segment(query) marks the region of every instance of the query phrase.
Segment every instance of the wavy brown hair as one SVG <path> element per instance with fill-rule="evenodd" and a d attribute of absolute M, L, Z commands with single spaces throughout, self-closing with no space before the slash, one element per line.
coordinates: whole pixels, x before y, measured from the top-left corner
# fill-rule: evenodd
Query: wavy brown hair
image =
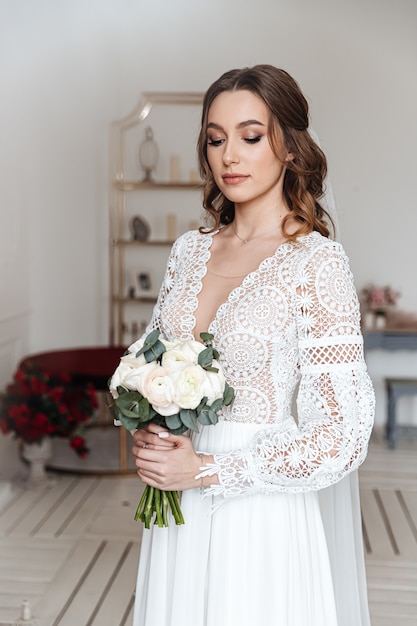
<path fill-rule="evenodd" d="M 286 149 L 293 154 L 293 160 L 286 162 L 283 190 L 284 198 L 291 213 L 284 218 L 282 226 L 284 235 L 290 240 L 294 240 L 299 236 L 316 231 L 329 238 L 329 223 L 335 235 L 333 221 L 320 202 L 324 195 L 324 181 L 327 171 L 326 156 L 308 133 L 309 115 L 308 103 L 295 80 L 285 71 L 270 65 L 263 64 L 248 68 L 230 70 L 224 74 L 210 86 L 204 97 L 200 132 L 197 145 L 200 174 L 204 183 L 203 206 L 214 220 L 214 227 L 208 232 L 214 232 L 220 225 L 229 224 L 234 220 L 234 203 L 227 199 L 216 185 L 207 158 L 207 123 L 209 110 L 215 98 L 225 91 L 247 90 L 261 98 L 265 103 L 269 112 L 268 137 L 272 150 L 281 161 L 283 141 Z M 290 235 L 286 230 L 286 223 L 293 218 L 300 224 Z"/>

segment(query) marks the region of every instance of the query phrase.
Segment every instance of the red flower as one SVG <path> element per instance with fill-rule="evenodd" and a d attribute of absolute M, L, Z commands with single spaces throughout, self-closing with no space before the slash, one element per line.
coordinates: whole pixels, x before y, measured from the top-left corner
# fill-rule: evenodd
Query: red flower
<path fill-rule="evenodd" d="M 34 427 L 41 429 L 47 426 L 48 422 L 48 420 L 47 416 L 43 413 L 37 413 L 34 418 L 32 424 L 33 422 Z"/>
<path fill-rule="evenodd" d="M 71 446 L 79 456 L 85 456 L 88 452 L 84 438 L 78 435 L 78 429 L 92 414 L 98 405 L 95 391 L 92 385 L 74 385 L 69 375 L 64 373 L 56 375 L 46 371 L 38 370 L 35 359 L 23 368 L 19 368 L 14 375 L 14 381 L 6 387 L 6 391 L 0 395 L 0 432 L 6 434 L 11 432 L 17 437 L 27 442 L 39 441 L 44 436 L 68 438 Z"/>
<path fill-rule="evenodd" d="M 81 447 L 85 445 L 85 441 L 82 437 L 78 436 L 76 436 L 71 439 L 70 444 L 73 449 L 76 449 Z"/>

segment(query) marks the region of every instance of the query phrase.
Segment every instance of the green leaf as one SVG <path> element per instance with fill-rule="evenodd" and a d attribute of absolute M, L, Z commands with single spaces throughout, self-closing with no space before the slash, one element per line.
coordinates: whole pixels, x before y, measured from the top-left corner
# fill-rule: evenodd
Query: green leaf
<path fill-rule="evenodd" d="M 218 417 L 216 412 L 212 410 L 208 405 L 198 416 L 198 419 L 201 424 L 206 426 L 211 425 L 217 424 L 218 420 Z"/>
<path fill-rule="evenodd" d="M 140 428 L 140 424 L 138 422 L 138 418 L 136 417 L 137 418 L 128 417 L 122 414 L 121 414 L 116 418 L 122 423 L 123 427 L 130 431 L 132 430 L 136 430 Z"/>
<path fill-rule="evenodd" d="M 121 395 L 116 399 L 115 404 L 125 417 L 137 418 L 141 422 L 148 422 L 155 415 L 155 411 L 151 408 L 147 399 L 142 396 L 139 392 L 130 391 Z"/>
<path fill-rule="evenodd" d="M 201 410 L 203 410 L 207 405 L 206 406 L 207 400 L 207 396 L 204 396 L 200 402 L 200 403 L 196 409 L 197 414 L 199 414 Z"/>
<path fill-rule="evenodd" d="M 215 412 L 219 411 L 222 406 L 224 403 L 222 398 L 221 398 L 211 402 L 213 403 L 209 406 L 210 410 L 215 411 Z"/>
<path fill-rule="evenodd" d="M 174 429 L 170 430 L 171 433 L 175 435 L 180 435 L 186 432 L 189 429 L 183 424 L 182 423 L 181 427 Z"/>
<path fill-rule="evenodd" d="M 136 357 L 137 357 L 143 354 L 147 362 L 151 362 L 159 359 L 162 354 L 166 351 L 166 347 L 159 339 L 160 332 L 157 328 L 147 335 L 144 341 L 142 348 L 136 352 Z"/>
<path fill-rule="evenodd" d="M 197 418 L 197 414 L 195 410 L 185 409 L 180 410 L 180 417 L 182 422 L 187 428 L 198 432 Z"/>
<path fill-rule="evenodd" d="M 198 416 L 198 420 L 202 425 L 206 425 L 207 426 L 212 424 L 209 414 L 210 410 L 208 406 L 206 405 L 204 409 L 199 412 Z"/>
<path fill-rule="evenodd" d="M 182 421 L 180 418 L 179 414 L 175 414 L 175 415 L 166 416 L 165 418 L 165 422 L 168 429 L 173 433 L 175 428 L 176 429 L 181 428 L 183 425 Z"/>
<path fill-rule="evenodd" d="M 214 337 L 213 334 L 206 332 L 202 332 L 201 334 L 200 332 L 200 337 L 204 344 L 210 344 L 212 341 Z"/>
<path fill-rule="evenodd" d="M 201 367 L 205 368 L 209 366 L 211 366 L 213 358 L 213 350 L 211 346 L 209 346 L 204 350 L 199 353 L 198 359 L 198 363 Z"/>
<path fill-rule="evenodd" d="M 235 396 L 235 392 L 233 388 L 226 382 L 223 397 L 223 403 L 226 407 L 227 406 L 231 405 L 234 400 Z"/>

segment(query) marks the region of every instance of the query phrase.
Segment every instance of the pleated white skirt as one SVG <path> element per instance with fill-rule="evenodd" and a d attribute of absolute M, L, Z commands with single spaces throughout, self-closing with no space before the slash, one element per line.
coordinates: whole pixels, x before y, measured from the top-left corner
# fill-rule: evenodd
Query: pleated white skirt
<path fill-rule="evenodd" d="M 186 525 L 177 526 L 171 517 L 169 528 L 153 527 L 143 533 L 135 602 L 134 626 L 257 626 L 264 623 L 273 626 L 367 626 L 366 591 L 364 604 L 358 597 L 357 581 L 354 585 L 353 596 L 337 602 L 335 592 L 346 575 L 355 576 L 355 572 L 340 571 L 340 579 L 334 584 L 335 571 L 340 565 L 330 555 L 317 491 L 300 494 L 249 495 L 225 500 L 221 497 L 209 497 L 202 499 L 197 488 L 183 493 L 181 505 Z M 260 425 L 220 422 L 214 427 L 205 427 L 194 439 L 195 450 L 211 452 L 221 452 L 246 446 Z M 360 616 L 361 608 L 354 609 L 355 621 L 344 622 L 339 614 L 352 604 L 364 607 L 364 618 Z"/>

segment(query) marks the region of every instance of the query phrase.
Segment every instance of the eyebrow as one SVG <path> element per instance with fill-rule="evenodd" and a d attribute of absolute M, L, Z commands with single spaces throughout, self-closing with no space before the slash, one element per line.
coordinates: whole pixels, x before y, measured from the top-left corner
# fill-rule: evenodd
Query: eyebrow
<path fill-rule="evenodd" d="M 257 120 L 253 119 L 249 120 L 248 120 L 240 122 L 237 126 L 238 129 L 244 128 L 248 126 L 255 125 L 264 126 L 266 125 Z M 212 122 L 207 124 L 207 129 L 212 128 L 218 130 L 223 130 L 222 126 L 218 124 Z"/>

